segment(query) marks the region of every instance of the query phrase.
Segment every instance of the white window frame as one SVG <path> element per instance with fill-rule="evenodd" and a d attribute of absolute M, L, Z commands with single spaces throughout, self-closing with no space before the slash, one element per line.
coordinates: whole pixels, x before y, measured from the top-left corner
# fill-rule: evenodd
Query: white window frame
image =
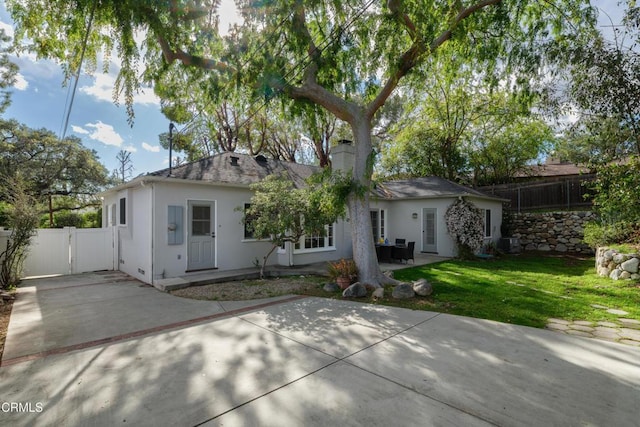
<path fill-rule="evenodd" d="M 491 209 L 482 209 L 483 221 L 483 238 L 485 239 L 489 239 L 493 237 L 491 227 L 492 229 L 492 226 Z"/>
<path fill-rule="evenodd" d="M 315 248 L 305 248 L 304 246 L 307 240 L 307 236 L 302 236 L 300 240 L 293 245 L 293 254 L 306 253 L 321 252 L 332 251 L 336 250 L 335 243 L 335 235 L 336 223 L 325 226 L 325 236 L 321 237 L 319 236 L 313 236 L 309 237 L 311 238 L 323 239 L 323 245 Z M 330 235 L 329 233 L 329 229 L 331 229 Z"/>
<path fill-rule="evenodd" d="M 370 209 L 370 212 L 377 212 L 377 220 L 376 229 L 374 235 L 373 234 L 374 242 L 377 244 L 380 238 L 384 240 L 388 237 L 387 228 L 387 221 L 388 213 L 386 209 Z M 372 226 L 372 228 L 372 234 L 374 231 Z"/>
<path fill-rule="evenodd" d="M 123 196 L 118 198 L 117 207 L 117 222 L 118 226 L 122 227 L 126 227 L 129 225 L 128 204 L 128 196 Z"/>

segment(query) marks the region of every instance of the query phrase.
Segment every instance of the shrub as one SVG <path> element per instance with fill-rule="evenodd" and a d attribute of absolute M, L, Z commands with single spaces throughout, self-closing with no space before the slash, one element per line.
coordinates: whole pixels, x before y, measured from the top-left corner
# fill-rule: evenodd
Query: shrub
<path fill-rule="evenodd" d="M 584 242 L 593 248 L 615 244 L 626 243 L 636 244 L 640 243 L 640 223 L 630 223 L 621 221 L 610 224 L 605 224 L 594 222 L 586 223 L 584 231 Z"/>
<path fill-rule="evenodd" d="M 54 215 L 55 228 L 71 227 L 82 228 L 84 224 L 84 219 L 82 215 L 78 213 L 72 212 L 61 212 Z"/>
<path fill-rule="evenodd" d="M 7 210 L 8 222 L 7 224 L 11 229 L 10 235 L 4 248 L 0 248 L 0 289 L 8 289 L 16 285 L 19 281 L 23 263 L 32 237 L 38 224 L 38 214 L 36 201 L 24 191 L 24 186 L 18 181 L 3 182 L 7 194 L 6 196 L 10 206 Z"/>
<path fill-rule="evenodd" d="M 358 274 L 358 270 L 354 261 L 350 259 L 341 259 L 338 261 L 329 263 L 328 270 L 329 277 L 334 280 L 340 277 L 348 278 L 351 280 L 357 279 Z"/>

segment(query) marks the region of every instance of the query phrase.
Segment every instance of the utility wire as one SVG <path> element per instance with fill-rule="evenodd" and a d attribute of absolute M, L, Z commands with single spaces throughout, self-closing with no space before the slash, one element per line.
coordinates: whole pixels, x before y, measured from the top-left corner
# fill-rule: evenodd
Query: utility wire
<path fill-rule="evenodd" d="M 63 129 L 62 130 L 60 138 L 61 140 L 65 138 L 67 130 L 75 96 L 77 89 L 78 83 L 86 49 L 94 15 L 97 1 L 94 1 L 88 23 L 86 32 L 83 41 L 81 55 L 77 71 L 75 75 L 75 80 L 71 94 L 71 98 L 66 112 L 66 116 Z"/>

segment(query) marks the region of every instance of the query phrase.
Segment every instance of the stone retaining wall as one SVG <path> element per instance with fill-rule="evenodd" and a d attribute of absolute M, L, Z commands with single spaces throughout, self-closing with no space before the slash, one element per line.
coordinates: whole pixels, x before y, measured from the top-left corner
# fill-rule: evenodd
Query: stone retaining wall
<path fill-rule="evenodd" d="M 513 214 L 513 236 L 519 239 L 521 247 L 526 250 L 590 253 L 594 251 L 583 241 L 585 224 L 595 219 L 595 213 L 584 211 L 577 211 L 573 212 L 525 213 Z"/>
<path fill-rule="evenodd" d="M 625 279 L 631 279 L 636 280 L 640 279 L 639 269 L 640 263 L 640 254 L 625 254 L 621 253 L 616 250 L 604 247 L 596 249 L 596 267 L 598 275 L 602 277 L 609 277 L 614 280 Z"/>

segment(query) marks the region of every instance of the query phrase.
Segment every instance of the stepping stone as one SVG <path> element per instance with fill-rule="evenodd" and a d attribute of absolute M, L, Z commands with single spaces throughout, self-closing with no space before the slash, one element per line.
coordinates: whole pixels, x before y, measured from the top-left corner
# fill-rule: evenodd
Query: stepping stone
<path fill-rule="evenodd" d="M 573 324 L 568 326 L 572 330 L 576 330 L 590 333 L 595 331 L 595 329 L 593 327 L 581 325 L 579 324 Z"/>
<path fill-rule="evenodd" d="M 588 326 L 592 326 L 593 324 L 593 322 L 589 321 L 574 321 L 573 324 L 577 325 Z"/>
<path fill-rule="evenodd" d="M 634 319 L 620 318 L 619 320 L 625 327 L 635 329 L 640 329 L 640 321 Z"/>
<path fill-rule="evenodd" d="M 629 345 L 636 346 L 640 347 L 640 341 L 631 340 L 625 339 L 623 339 L 618 342 Z"/>
<path fill-rule="evenodd" d="M 600 321 L 596 323 L 598 324 L 596 325 L 610 328 L 618 328 L 620 325 L 616 323 L 603 321 Z"/>
<path fill-rule="evenodd" d="M 594 336 L 598 338 L 602 338 L 614 340 L 614 341 L 620 338 L 620 335 L 619 335 L 617 330 L 611 328 L 603 327 L 596 327 L 594 332 Z"/>
<path fill-rule="evenodd" d="M 620 316 L 628 315 L 629 313 L 623 310 L 613 309 L 610 309 L 606 310 L 608 313 Z"/>
<path fill-rule="evenodd" d="M 565 324 L 555 323 L 549 323 L 544 327 L 549 330 L 560 331 L 565 331 L 569 330 L 569 326 Z"/>
<path fill-rule="evenodd" d="M 619 333 L 622 338 L 633 340 L 640 341 L 640 330 L 625 328 L 621 328 Z"/>
<path fill-rule="evenodd" d="M 608 309 L 608 307 L 597 304 L 592 304 L 591 306 L 592 308 L 601 309 L 606 309 L 604 310 Z"/>
<path fill-rule="evenodd" d="M 572 330 L 567 330 L 566 333 L 571 335 L 583 337 L 593 338 L 593 334 L 591 334 L 591 333 L 578 330 L 576 330 L 570 329 Z"/>
<path fill-rule="evenodd" d="M 549 318 L 548 321 L 548 323 L 560 324 L 567 325 L 572 322 L 562 319 L 554 318 Z"/>

